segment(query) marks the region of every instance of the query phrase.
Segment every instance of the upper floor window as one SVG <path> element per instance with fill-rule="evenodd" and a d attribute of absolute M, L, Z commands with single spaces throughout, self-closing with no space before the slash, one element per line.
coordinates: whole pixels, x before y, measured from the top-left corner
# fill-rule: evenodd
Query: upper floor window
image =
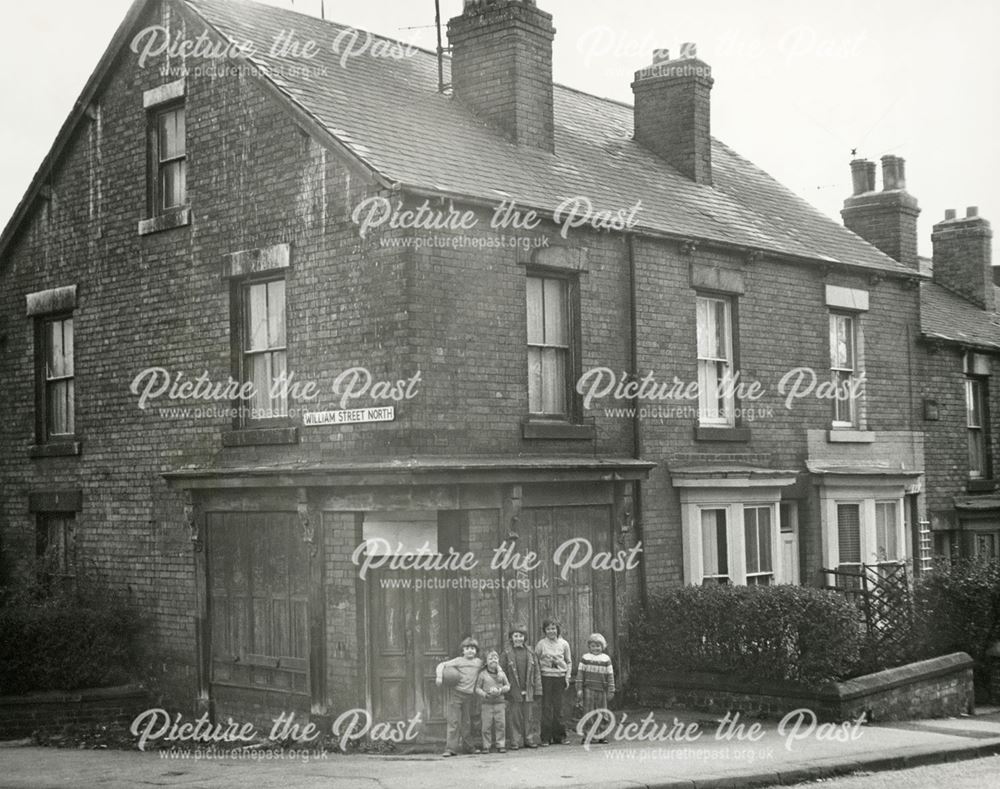
<path fill-rule="evenodd" d="M 731 300 L 724 298 L 698 296 L 697 301 L 697 339 L 699 402 L 699 424 L 733 426 L 735 413 L 734 401 L 732 321 Z"/>
<path fill-rule="evenodd" d="M 988 478 L 987 437 L 985 414 L 985 396 L 987 383 L 984 379 L 970 377 L 965 379 L 965 395 L 969 466 L 969 476 L 973 479 L 981 479 Z"/>
<path fill-rule="evenodd" d="M 570 303 L 571 284 L 568 279 L 550 276 L 528 275 L 527 280 L 527 321 L 529 413 L 569 420 L 571 410 L 570 377 L 573 371 L 572 344 L 572 325 Z"/>
<path fill-rule="evenodd" d="M 151 178 L 150 189 L 153 214 L 158 214 L 185 205 L 187 201 L 186 177 L 187 173 L 186 150 L 185 110 L 183 104 L 156 109 L 152 112 L 150 136 L 151 162 Z"/>
<path fill-rule="evenodd" d="M 836 396 L 833 401 L 833 426 L 838 427 L 851 427 L 857 425 L 857 404 L 856 378 L 859 372 L 857 361 L 857 348 L 856 321 L 855 316 L 841 313 L 831 313 L 829 317 L 831 369 L 832 379 L 836 387 Z"/>
<path fill-rule="evenodd" d="M 253 384 L 253 394 L 249 402 L 241 404 L 250 409 L 248 419 L 255 420 L 285 417 L 288 413 L 287 387 L 283 383 L 287 376 L 286 359 L 285 281 L 281 278 L 262 281 L 245 281 L 241 287 L 242 327 L 241 380 Z"/>
<path fill-rule="evenodd" d="M 75 329 L 74 314 L 77 304 L 77 285 L 67 285 L 28 293 L 25 297 L 26 314 L 32 323 L 35 403 L 34 432 L 35 444 L 29 451 L 32 457 L 47 457 L 55 455 L 76 455 L 80 453 L 75 414 L 76 389 L 75 382 Z"/>
<path fill-rule="evenodd" d="M 43 392 L 41 397 L 42 419 L 45 439 L 74 435 L 75 431 L 74 347 L 73 320 L 72 316 L 62 316 L 42 319 L 43 367 L 41 374 Z"/>

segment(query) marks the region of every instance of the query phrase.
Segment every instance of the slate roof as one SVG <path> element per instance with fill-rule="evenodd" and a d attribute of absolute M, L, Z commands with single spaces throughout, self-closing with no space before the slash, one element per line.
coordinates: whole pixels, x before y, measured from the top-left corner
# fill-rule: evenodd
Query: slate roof
<path fill-rule="evenodd" d="M 639 199 L 643 200 L 636 231 L 713 241 L 819 261 L 841 263 L 898 273 L 913 273 L 817 210 L 721 142 L 713 139 L 713 187 L 695 184 L 632 139 L 633 113 L 631 106 L 555 85 L 555 154 L 513 144 L 479 120 L 459 102 L 437 91 L 437 57 L 424 49 L 402 58 L 364 56 L 342 59 L 331 44 L 345 27 L 284 9 L 233 0 L 186 0 L 186 4 L 219 32 L 234 41 L 252 40 L 258 48 L 251 61 L 267 70 L 276 86 L 381 178 L 412 189 L 451 196 L 483 199 L 495 204 L 507 196 L 522 206 L 552 212 L 565 198 L 586 195 L 598 210 L 628 209 Z M 270 54 L 269 44 L 281 31 L 292 29 L 300 41 L 316 40 L 321 52 L 308 62 Z M 326 75 L 288 69 L 303 63 L 326 70 Z"/>
<path fill-rule="evenodd" d="M 920 287 L 921 321 L 921 333 L 928 337 L 989 350 L 1000 350 L 1000 316 L 995 312 L 989 312 L 933 282 L 923 282 Z M 994 288 L 998 301 L 1000 305 L 1000 289 Z"/>
<path fill-rule="evenodd" d="M 506 196 L 524 207 L 551 213 L 566 197 L 587 196 L 598 211 L 628 210 L 639 200 L 643 201 L 634 232 L 719 243 L 808 261 L 849 265 L 912 277 L 914 273 L 826 216 L 717 139 L 712 140 L 713 186 L 695 184 L 633 139 L 633 107 L 559 85 L 554 86 L 555 154 L 508 142 L 457 101 L 437 91 L 437 57 L 432 51 L 417 50 L 402 58 L 361 56 L 342 59 L 331 43 L 350 28 L 292 11 L 240 0 L 180 0 L 209 26 L 233 42 L 254 41 L 257 51 L 249 60 L 267 74 L 260 81 L 268 92 L 279 95 L 294 115 L 314 133 L 319 129 L 335 149 L 345 152 L 387 186 L 399 186 L 414 192 L 497 203 Z M 0 237 L 0 260 L 32 209 L 34 201 L 76 133 L 76 129 L 152 0 L 135 0 Z M 316 40 L 320 52 L 310 60 L 271 54 L 271 44 L 280 33 L 290 29 L 299 41 Z M 392 40 L 359 32 L 359 42 Z"/>

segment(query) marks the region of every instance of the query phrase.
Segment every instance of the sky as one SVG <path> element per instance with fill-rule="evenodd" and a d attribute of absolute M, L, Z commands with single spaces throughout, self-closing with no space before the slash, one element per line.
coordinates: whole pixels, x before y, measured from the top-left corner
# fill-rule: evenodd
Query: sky
<path fill-rule="evenodd" d="M 1000 30 L 1000 5 L 990 0 L 915 3 L 910 0 L 754 0 L 705 0 L 695 3 L 666 0 L 538 0 L 538 6 L 555 17 L 554 80 L 574 88 L 631 103 L 633 72 L 652 62 L 652 49 L 667 48 L 675 58 L 683 42 L 695 42 L 699 57 L 713 67 L 712 133 L 838 222 L 843 201 L 851 192 L 849 163 L 853 154 L 875 161 L 889 153 L 906 159 L 907 189 L 920 201 L 919 253 L 929 257 L 931 229 L 949 207 L 964 215 L 967 206 L 978 205 L 980 215 L 1000 223 L 1000 146 L 996 141 L 1000 118 L 1000 59 L 995 57 L 996 31 Z M 46 0 L 35 3 L 0 3 L 0 106 L 0 227 L 7 222 L 130 4 L 129 0 Z M 434 0 L 323 0 L 326 18 L 430 48 L 434 47 Z M 321 0 L 267 0 L 271 4 L 319 16 Z M 461 12 L 463 0 L 440 0 L 443 21 Z"/>

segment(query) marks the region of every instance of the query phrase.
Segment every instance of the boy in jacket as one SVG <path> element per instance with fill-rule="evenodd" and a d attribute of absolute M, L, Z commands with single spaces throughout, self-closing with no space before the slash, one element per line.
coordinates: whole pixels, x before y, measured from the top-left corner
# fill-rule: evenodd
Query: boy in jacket
<path fill-rule="evenodd" d="M 515 751 L 521 747 L 537 748 L 540 737 L 538 726 L 539 720 L 534 710 L 535 700 L 541 697 L 542 689 L 540 666 L 536 654 L 527 644 L 527 628 L 522 625 L 516 625 L 510 630 L 509 643 L 500 658 L 500 667 L 505 673 L 511 686 L 507 701 L 507 724 L 509 731 L 510 748 Z"/>

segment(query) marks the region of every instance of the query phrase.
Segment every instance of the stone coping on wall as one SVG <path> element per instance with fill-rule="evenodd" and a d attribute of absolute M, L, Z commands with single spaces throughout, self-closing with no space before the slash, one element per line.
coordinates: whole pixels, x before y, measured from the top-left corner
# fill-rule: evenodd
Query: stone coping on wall
<path fill-rule="evenodd" d="M 82 703 L 96 701 L 114 701 L 133 698 L 144 698 L 148 696 L 148 692 L 140 686 L 132 685 L 124 685 L 112 687 L 85 689 L 70 691 L 41 691 L 20 695 L 10 695 L 0 696 L 0 707 L 24 704 L 53 704 Z"/>
<path fill-rule="evenodd" d="M 916 662 L 832 684 L 837 699 L 845 701 L 878 692 L 890 690 L 917 682 L 929 680 L 968 669 L 972 669 L 975 662 L 967 653 L 960 652 Z"/>

